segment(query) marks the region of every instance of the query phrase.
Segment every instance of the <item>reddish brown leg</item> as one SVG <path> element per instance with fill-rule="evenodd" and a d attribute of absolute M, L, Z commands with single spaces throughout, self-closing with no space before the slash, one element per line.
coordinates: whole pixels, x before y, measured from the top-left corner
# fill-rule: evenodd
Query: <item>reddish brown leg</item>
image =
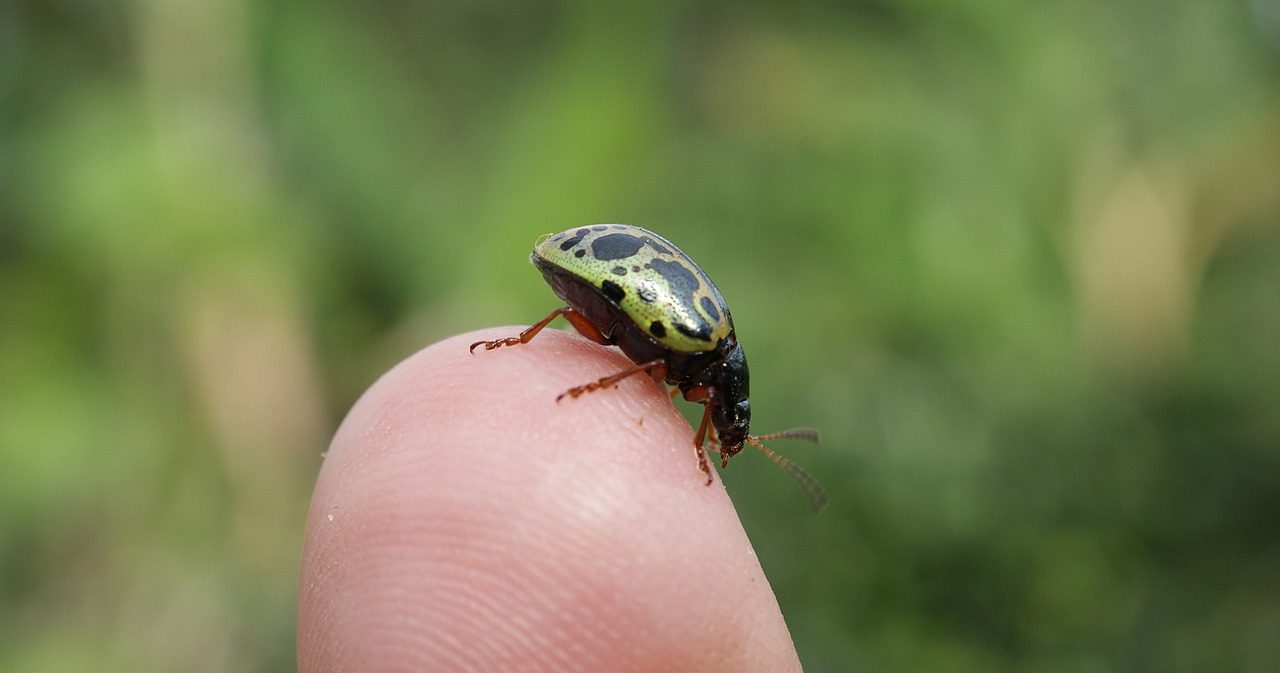
<path fill-rule="evenodd" d="M 659 359 L 632 367 L 612 375 L 602 378 L 597 381 L 569 389 L 557 397 L 557 403 L 566 396 L 575 398 L 583 394 L 595 391 L 605 387 L 613 386 L 627 377 L 641 373 L 649 373 L 655 375 L 660 372 L 664 379 L 667 371 L 665 360 Z"/>
<path fill-rule="evenodd" d="M 712 428 L 708 434 L 708 441 L 710 446 L 707 450 L 717 452 L 721 457 L 721 469 L 727 468 L 728 458 L 724 453 L 722 449 L 722 445 L 717 432 Z"/>
<path fill-rule="evenodd" d="M 685 400 L 692 402 L 703 404 L 707 404 L 710 398 L 710 390 L 708 386 L 703 385 L 691 388 L 683 393 Z"/>
<path fill-rule="evenodd" d="M 694 439 L 695 454 L 698 462 L 698 468 L 706 477 L 706 483 L 709 487 L 712 482 L 712 478 L 707 454 L 704 446 L 709 428 L 710 408 L 708 405 L 705 410 Z"/>
<path fill-rule="evenodd" d="M 684 398 L 688 401 L 704 404 L 705 408 L 703 417 L 699 425 L 694 441 L 699 470 L 707 476 L 707 484 L 710 485 L 712 481 L 705 444 L 709 437 L 714 442 L 717 442 L 710 424 L 710 398 L 711 392 L 708 386 L 703 385 L 694 387 L 684 392 Z"/>
<path fill-rule="evenodd" d="M 548 324 L 557 317 L 562 315 L 582 333 L 584 327 L 579 323 L 585 323 L 595 335 L 584 333 L 587 337 L 602 343 L 606 343 L 599 331 L 595 329 L 585 317 L 568 307 L 564 307 L 554 311 L 543 319 L 523 331 L 517 337 L 510 337 L 489 341 L 479 341 L 471 344 L 469 351 L 473 353 L 477 347 L 483 345 L 486 350 L 492 350 L 504 346 L 512 346 L 527 343 Z"/>
<path fill-rule="evenodd" d="M 582 314 L 572 310 L 568 310 L 563 315 L 575 328 L 581 335 L 597 343 L 605 345 L 612 345 L 616 342 L 611 338 L 606 336 L 592 323 Z"/>

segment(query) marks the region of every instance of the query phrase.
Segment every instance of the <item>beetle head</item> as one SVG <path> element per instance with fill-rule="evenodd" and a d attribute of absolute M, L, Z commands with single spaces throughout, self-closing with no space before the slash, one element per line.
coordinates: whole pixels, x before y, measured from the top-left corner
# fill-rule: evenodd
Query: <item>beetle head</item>
<path fill-rule="evenodd" d="M 745 356 L 740 345 L 735 341 L 726 354 L 722 363 L 718 365 L 714 385 L 718 399 L 712 400 L 711 421 L 716 430 L 721 446 L 722 465 L 726 465 L 729 458 L 740 452 L 748 436 L 751 416 L 749 397 L 749 373 Z"/>

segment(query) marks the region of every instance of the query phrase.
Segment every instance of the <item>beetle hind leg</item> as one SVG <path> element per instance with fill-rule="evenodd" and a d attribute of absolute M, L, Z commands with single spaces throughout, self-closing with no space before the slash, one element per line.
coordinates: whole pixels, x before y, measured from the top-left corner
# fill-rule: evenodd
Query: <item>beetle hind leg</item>
<path fill-rule="evenodd" d="M 473 353 L 478 347 L 483 346 L 486 351 L 505 346 L 512 346 L 527 343 L 552 321 L 557 317 L 563 316 L 584 336 L 598 343 L 606 345 L 612 345 L 613 341 L 601 333 L 585 316 L 573 309 L 566 306 L 554 311 L 538 322 L 523 331 L 515 337 L 509 337 L 488 341 L 479 341 L 471 344 L 469 351 Z"/>

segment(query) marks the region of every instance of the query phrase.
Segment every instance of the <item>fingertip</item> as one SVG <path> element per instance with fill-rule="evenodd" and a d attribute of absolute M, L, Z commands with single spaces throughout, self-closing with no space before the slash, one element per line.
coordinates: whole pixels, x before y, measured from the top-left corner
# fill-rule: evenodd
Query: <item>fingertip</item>
<path fill-rule="evenodd" d="M 613 389 L 554 401 L 566 389 L 631 365 L 618 351 L 551 329 L 527 345 L 469 352 L 470 344 L 515 333 L 506 328 L 462 335 L 426 348 L 387 373 L 356 404 L 336 435 L 318 481 L 310 517 L 300 588 L 298 647 L 300 670 L 675 670 L 799 670 L 776 602 L 721 485 L 707 486 L 695 466 L 691 429 L 657 385 L 643 376 L 630 377 Z"/>

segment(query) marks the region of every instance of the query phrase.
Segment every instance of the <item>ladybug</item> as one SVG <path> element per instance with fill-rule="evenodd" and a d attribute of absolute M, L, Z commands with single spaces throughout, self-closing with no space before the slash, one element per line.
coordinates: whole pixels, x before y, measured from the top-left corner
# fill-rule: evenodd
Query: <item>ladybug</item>
<path fill-rule="evenodd" d="M 616 345 L 636 366 L 564 392 L 557 399 L 577 396 L 615 385 L 627 377 L 643 373 L 676 387 L 685 399 L 706 406 L 694 440 L 698 469 L 712 482 L 705 445 L 708 439 L 718 443 L 722 469 L 749 442 L 796 478 L 816 511 L 824 507 L 828 495 L 811 475 L 765 446 L 761 440 L 791 438 L 818 441 L 817 430 L 797 429 L 761 436 L 750 435 L 749 372 L 726 302 L 708 276 L 692 259 L 661 236 L 639 227 L 621 224 L 599 224 L 570 229 L 538 240 L 530 258 L 557 296 L 567 303 L 516 336 L 471 344 L 471 352 L 527 343 L 555 318 L 562 315 L 584 336 L 603 345 Z"/>

